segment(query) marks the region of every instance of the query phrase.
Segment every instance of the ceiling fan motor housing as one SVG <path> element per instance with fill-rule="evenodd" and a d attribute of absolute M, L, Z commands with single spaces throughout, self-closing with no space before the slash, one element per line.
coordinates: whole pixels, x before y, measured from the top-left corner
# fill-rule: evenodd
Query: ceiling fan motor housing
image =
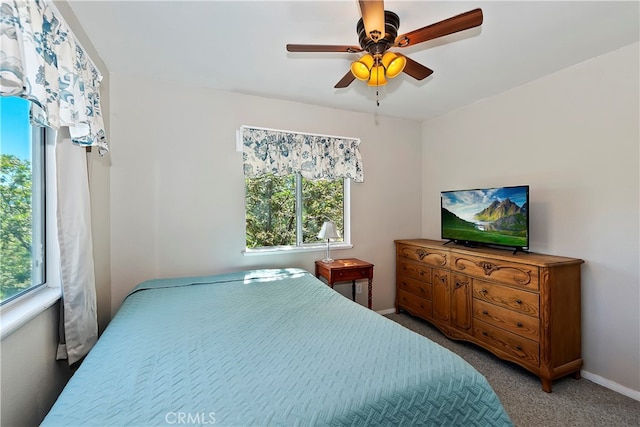
<path fill-rule="evenodd" d="M 372 40 L 367 34 L 364 25 L 363 19 L 361 17 L 357 24 L 356 28 L 359 39 L 360 46 L 374 56 L 383 54 L 387 50 L 394 44 L 396 39 L 400 21 L 398 15 L 393 12 L 385 10 L 385 35 L 377 41 Z"/>

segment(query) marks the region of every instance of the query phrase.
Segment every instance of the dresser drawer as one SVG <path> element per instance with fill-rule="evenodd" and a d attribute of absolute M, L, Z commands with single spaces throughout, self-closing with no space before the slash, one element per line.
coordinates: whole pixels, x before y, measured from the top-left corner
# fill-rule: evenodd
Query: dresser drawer
<path fill-rule="evenodd" d="M 492 325 L 506 330 L 534 341 L 539 341 L 539 319 L 511 310 L 487 303 L 478 299 L 473 299 L 473 313 L 474 319 L 478 319 Z"/>
<path fill-rule="evenodd" d="M 401 290 L 431 301 L 432 299 L 432 284 L 419 281 L 402 275 L 397 277 L 397 289 Z"/>
<path fill-rule="evenodd" d="M 522 291 L 512 288 L 503 286 L 480 280 L 474 280 L 473 287 L 473 298 L 481 300 L 533 317 L 538 318 L 540 313 L 539 306 L 539 296 L 537 293 Z"/>
<path fill-rule="evenodd" d="M 397 246 L 397 257 L 417 261 L 435 267 L 447 267 L 448 252 L 426 247 L 420 247 L 402 244 Z"/>
<path fill-rule="evenodd" d="M 539 270 L 536 266 L 492 259 L 490 260 L 484 257 L 462 254 L 452 254 L 451 265 L 451 269 L 481 279 L 487 279 L 509 285 L 516 286 L 531 290 L 539 290 Z"/>
<path fill-rule="evenodd" d="M 401 308 L 416 316 L 431 318 L 432 316 L 432 301 L 417 296 L 399 289 L 397 291 L 397 304 L 399 309 Z"/>
<path fill-rule="evenodd" d="M 432 270 L 431 267 L 419 263 L 400 260 L 399 259 L 397 269 L 397 274 L 413 278 L 427 283 L 431 283 Z"/>
<path fill-rule="evenodd" d="M 474 318 L 473 335 L 478 339 L 489 346 L 506 353 L 529 365 L 539 366 L 540 362 L 539 353 L 539 343 L 490 325 Z"/>

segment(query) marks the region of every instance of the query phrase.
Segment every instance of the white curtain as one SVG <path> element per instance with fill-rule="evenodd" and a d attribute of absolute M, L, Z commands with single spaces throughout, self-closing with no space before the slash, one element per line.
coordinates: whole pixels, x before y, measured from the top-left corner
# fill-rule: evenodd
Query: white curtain
<path fill-rule="evenodd" d="M 68 363 L 72 364 L 81 359 L 90 350 L 97 340 L 98 335 L 97 318 L 97 309 L 91 227 L 90 198 L 86 157 L 85 151 L 74 146 L 67 128 L 60 128 L 56 143 L 57 209 L 58 240 L 60 252 L 60 277 L 62 289 L 62 317 L 60 338 L 57 359 L 68 359 Z"/>

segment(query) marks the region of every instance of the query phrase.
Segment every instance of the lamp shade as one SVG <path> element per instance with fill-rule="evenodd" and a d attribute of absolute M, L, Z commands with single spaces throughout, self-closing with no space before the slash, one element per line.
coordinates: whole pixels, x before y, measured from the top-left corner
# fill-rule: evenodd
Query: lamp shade
<path fill-rule="evenodd" d="M 351 72 L 357 79 L 365 81 L 369 79 L 371 67 L 373 66 L 374 60 L 373 55 L 367 54 L 363 56 L 357 61 L 354 61 L 351 65 Z"/>
<path fill-rule="evenodd" d="M 341 237 L 333 221 L 327 221 L 323 223 L 323 224 L 319 233 L 317 237 L 324 240 L 337 239 Z"/>
<path fill-rule="evenodd" d="M 368 82 L 368 86 L 382 86 L 387 84 L 387 79 L 386 81 L 384 67 L 380 65 L 377 66 L 374 66 L 371 70 L 371 75 Z"/>
<path fill-rule="evenodd" d="M 404 56 L 398 55 L 393 52 L 386 52 L 383 56 L 381 61 L 386 70 L 386 77 L 393 78 L 400 74 L 403 71 L 406 64 L 406 59 Z"/>

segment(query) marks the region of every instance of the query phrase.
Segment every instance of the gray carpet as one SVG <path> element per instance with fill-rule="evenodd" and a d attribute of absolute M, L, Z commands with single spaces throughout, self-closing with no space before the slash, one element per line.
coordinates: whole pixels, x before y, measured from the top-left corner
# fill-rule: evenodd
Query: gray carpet
<path fill-rule="evenodd" d="M 571 377 L 563 378 L 553 382 L 553 393 L 545 393 L 538 378 L 524 369 L 512 363 L 501 360 L 482 348 L 469 343 L 454 341 L 447 338 L 434 327 L 421 319 L 403 313 L 384 316 L 426 337 L 458 354 L 485 376 L 499 397 L 516 427 L 589 426 L 605 427 L 640 426 L 640 402 L 634 400 L 585 379 L 576 380 Z"/>

